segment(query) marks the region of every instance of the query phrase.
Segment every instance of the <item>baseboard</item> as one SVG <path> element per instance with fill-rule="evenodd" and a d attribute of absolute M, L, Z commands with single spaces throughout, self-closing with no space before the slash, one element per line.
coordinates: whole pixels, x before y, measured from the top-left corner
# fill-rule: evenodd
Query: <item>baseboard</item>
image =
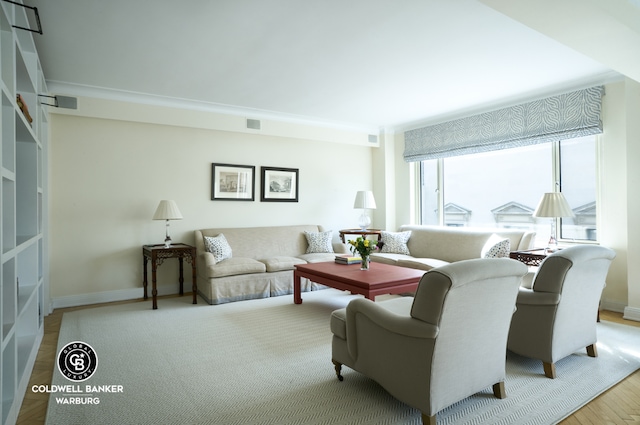
<path fill-rule="evenodd" d="M 624 309 L 624 313 L 623 318 L 628 320 L 639 321 L 640 321 L 640 308 L 631 307 L 627 307 Z"/>
<path fill-rule="evenodd" d="M 619 313 L 623 313 L 624 312 L 626 307 L 627 307 L 626 303 L 624 303 L 602 299 L 600 305 L 600 309 L 605 310 L 611 311 Z"/>
<path fill-rule="evenodd" d="M 52 309 L 72 307 L 96 304 L 139 299 L 143 298 L 143 288 L 133 288 L 128 289 L 100 292 L 61 297 L 52 298 Z M 158 286 L 158 295 L 162 296 L 165 295 L 177 294 L 176 285 L 166 285 L 164 286 Z M 151 291 L 149 287 L 148 292 L 149 299 L 151 297 Z"/>

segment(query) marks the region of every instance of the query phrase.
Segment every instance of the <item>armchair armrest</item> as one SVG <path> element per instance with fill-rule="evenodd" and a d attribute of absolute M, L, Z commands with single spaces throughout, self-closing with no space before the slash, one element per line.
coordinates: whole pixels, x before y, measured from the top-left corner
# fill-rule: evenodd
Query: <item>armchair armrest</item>
<path fill-rule="evenodd" d="M 384 303 L 380 304 L 367 299 L 359 298 L 351 301 L 348 305 L 346 310 L 347 320 L 347 337 L 348 349 L 353 357 L 357 358 L 357 332 L 356 319 L 358 315 L 364 315 L 376 325 L 390 332 L 409 337 L 427 339 L 435 339 L 440 329 L 435 325 L 414 318 L 407 314 L 406 316 L 398 314 L 383 307 Z"/>
<path fill-rule="evenodd" d="M 519 291 L 517 296 L 516 305 L 555 305 L 559 303 L 560 299 L 560 294 L 555 293 L 535 291 L 531 289 L 521 287 Z"/>
<path fill-rule="evenodd" d="M 533 281 L 535 277 L 535 272 L 529 271 L 522 279 L 521 283 L 521 287 L 523 288 L 532 289 L 533 285 Z"/>

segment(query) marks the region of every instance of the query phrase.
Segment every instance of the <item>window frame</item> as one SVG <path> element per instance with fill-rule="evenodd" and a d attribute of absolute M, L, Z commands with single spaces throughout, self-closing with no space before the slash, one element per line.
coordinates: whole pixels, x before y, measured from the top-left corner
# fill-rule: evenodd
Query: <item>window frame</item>
<path fill-rule="evenodd" d="M 561 155 L 561 140 L 551 142 L 551 159 L 552 163 L 551 170 L 551 178 L 552 184 L 549 190 L 551 192 L 558 192 L 562 190 Z M 437 191 L 438 226 L 445 226 L 444 195 L 444 160 L 447 158 L 438 158 L 436 164 L 437 184 L 436 193 Z M 595 186 L 596 222 L 596 229 L 600 228 L 600 182 L 601 140 L 600 135 L 593 135 L 595 143 L 595 173 L 596 177 Z M 415 170 L 417 185 L 417 202 L 415 202 L 415 215 L 418 219 L 419 223 L 422 224 L 423 186 L 423 165 L 424 161 L 416 161 Z M 554 219 L 556 223 L 554 227 L 556 240 L 560 243 L 567 245 L 572 244 L 599 244 L 599 232 L 596 232 L 596 236 L 594 240 L 582 239 L 574 239 L 562 238 L 562 218 L 559 217 Z"/>

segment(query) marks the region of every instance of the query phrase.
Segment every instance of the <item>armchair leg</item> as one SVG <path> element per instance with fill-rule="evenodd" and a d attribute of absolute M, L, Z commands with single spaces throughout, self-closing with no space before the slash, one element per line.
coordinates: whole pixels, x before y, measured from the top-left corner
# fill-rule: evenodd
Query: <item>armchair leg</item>
<path fill-rule="evenodd" d="M 503 381 L 502 381 L 493 385 L 493 392 L 495 397 L 501 399 L 507 398 L 506 397 L 506 393 L 505 386 Z"/>
<path fill-rule="evenodd" d="M 422 421 L 423 425 L 436 425 L 436 415 L 430 416 L 424 413 L 422 413 Z"/>
<path fill-rule="evenodd" d="M 339 380 L 339 381 L 343 381 L 343 377 L 341 374 L 341 370 L 342 364 L 332 359 L 332 361 L 334 365 L 336 374 Z"/>
<path fill-rule="evenodd" d="M 596 344 L 592 344 L 586 347 L 586 348 L 588 356 L 592 357 L 596 357 L 598 356 L 597 351 Z"/>
<path fill-rule="evenodd" d="M 556 377 L 556 373 L 555 364 L 551 363 L 543 362 L 544 373 L 548 378 L 555 379 Z"/>

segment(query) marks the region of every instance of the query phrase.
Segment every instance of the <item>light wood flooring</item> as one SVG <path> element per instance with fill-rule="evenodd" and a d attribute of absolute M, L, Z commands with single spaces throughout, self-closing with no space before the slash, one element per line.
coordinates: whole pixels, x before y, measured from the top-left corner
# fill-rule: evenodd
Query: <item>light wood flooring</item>
<path fill-rule="evenodd" d="M 607 391 L 561 422 L 562 425 L 571 425 L 640 424 L 640 371 L 637 371 Z M 48 393 L 33 393 L 31 389 L 32 385 L 50 385 L 55 364 L 58 336 L 63 313 L 84 308 L 93 308 L 99 305 L 61 309 L 56 310 L 44 319 L 44 338 L 38 353 L 27 391 L 19 415 L 17 425 L 36 425 L 45 423 L 48 399 Z M 640 322 L 624 320 L 621 314 L 602 310 L 600 318 L 604 320 L 640 327 Z M 135 300 L 130 302 L 148 302 L 151 309 L 151 301 Z"/>

